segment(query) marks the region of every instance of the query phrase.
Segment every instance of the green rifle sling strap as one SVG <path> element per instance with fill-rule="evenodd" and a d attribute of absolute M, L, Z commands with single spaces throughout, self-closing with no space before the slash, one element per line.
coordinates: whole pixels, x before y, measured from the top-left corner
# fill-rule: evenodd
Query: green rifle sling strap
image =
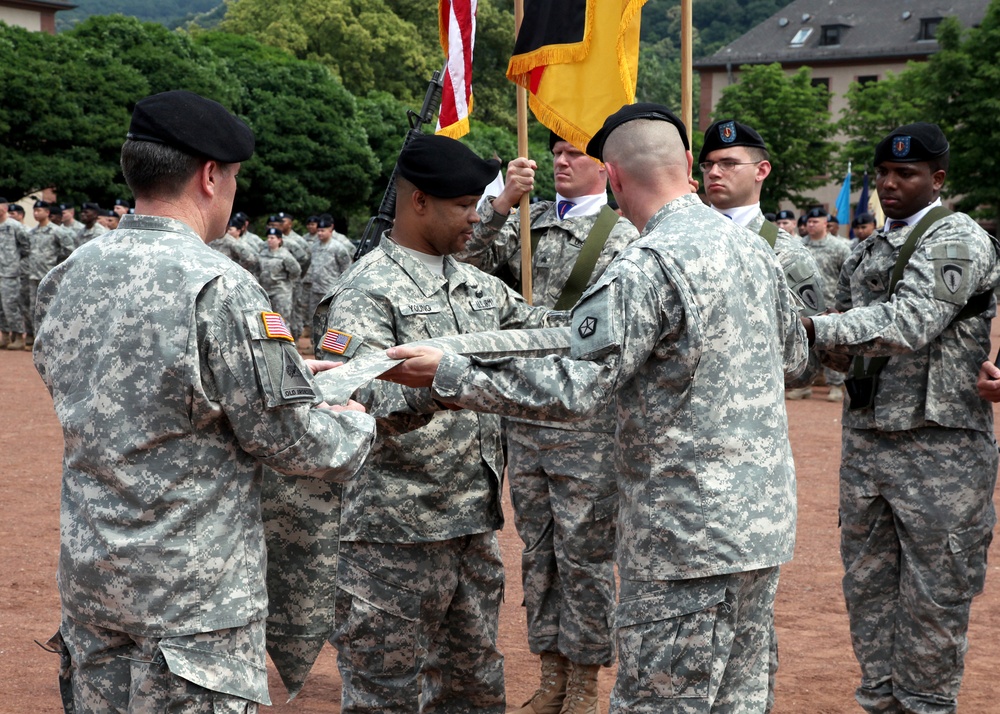
<path fill-rule="evenodd" d="M 566 310 L 574 306 L 586 288 L 599 257 L 618 219 L 618 214 L 606 204 L 601 210 L 581 249 L 570 275 L 554 307 L 555 310 Z"/>
<path fill-rule="evenodd" d="M 775 224 L 769 221 L 765 220 L 758 233 L 768 244 L 773 250 L 779 231 L 779 227 Z"/>
<path fill-rule="evenodd" d="M 936 206 L 923 216 L 915 226 L 900 250 L 890 278 L 887 294 L 889 299 L 894 292 L 912 255 L 915 251 L 919 241 L 930 227 L 934 223 L 950 215 L 952 211 L 942 206 Z M 851 375 L 854 379 L 874 376 L 880 373 L 889 360 L 889 356 L 881 356 L 870 359 L 866 368 L 864 358 L 860 356 L 855 356 L 852 361 Z"/>

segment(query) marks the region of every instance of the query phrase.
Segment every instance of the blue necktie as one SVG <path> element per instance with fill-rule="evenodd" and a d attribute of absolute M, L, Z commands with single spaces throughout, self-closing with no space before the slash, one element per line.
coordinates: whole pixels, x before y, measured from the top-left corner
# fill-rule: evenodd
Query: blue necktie
<path fill-rule="evenodd" d="M 564 219 L 566 214 L 570 209 L 576 205 L 575 202 L 570 201 L 566 200 L 560 200 L 557 207 L 558 217 L 559 215 L 560 220 Z"/>

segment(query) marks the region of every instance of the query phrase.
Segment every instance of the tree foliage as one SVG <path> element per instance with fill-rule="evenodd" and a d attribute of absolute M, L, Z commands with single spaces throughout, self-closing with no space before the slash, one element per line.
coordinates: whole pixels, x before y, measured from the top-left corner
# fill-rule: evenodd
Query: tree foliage
<path fill-rule="evenodd" d="M 834 147 L 832 139 L 835 127 L 830 121 L 828 90 L 821 86 L 812 87 L 810 68 L 803 67 L 789 77 L 778 63 L 769 65 L 741 66 L 739 83 L 727 87 L 715 109 L 713 120 L 732 116 L 755 128 L 761 135 L 769 149 L 772 167 L 771 175 L 763 184 L 761 202 L 765 210 L 775 209 L 781 200 L 788 200 L 797 205 L 806 205 L 813 200 L 802 192 L 828 183 L 829 166 Z"/>

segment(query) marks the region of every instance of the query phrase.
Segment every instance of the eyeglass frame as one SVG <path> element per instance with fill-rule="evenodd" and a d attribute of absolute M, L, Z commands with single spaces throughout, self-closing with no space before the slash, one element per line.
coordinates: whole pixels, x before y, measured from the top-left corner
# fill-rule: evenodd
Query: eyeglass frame
<path fill-rule="evenodd" d="M 719 161 L 704 161 L 698 163 L 698 170 L 704 175 L 709 173 L 718 165 L 722 174 L 727 174 L 732 173 L 737 166 L 756 164 L 762 163 L 764 160 L 744 162 L 732 161 L 727 159 L 723 159 Z M 706 171 L 705 165 L 709 165 Z"/>

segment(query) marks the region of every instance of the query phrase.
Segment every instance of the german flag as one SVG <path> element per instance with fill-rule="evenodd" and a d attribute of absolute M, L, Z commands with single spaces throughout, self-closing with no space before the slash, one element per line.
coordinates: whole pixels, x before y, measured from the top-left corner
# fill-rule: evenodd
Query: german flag
<path fill-rule="evenodd" d="M 634 103 L 638 64 L 640 12 L 645 0 L 525 0 L 523 19 L 507 72 L 507 78 L 529 90 L 529 107 L 541 123 L 579 148 L 583 148 L 600 128 L 606 118 L 624 105 Z"/>

